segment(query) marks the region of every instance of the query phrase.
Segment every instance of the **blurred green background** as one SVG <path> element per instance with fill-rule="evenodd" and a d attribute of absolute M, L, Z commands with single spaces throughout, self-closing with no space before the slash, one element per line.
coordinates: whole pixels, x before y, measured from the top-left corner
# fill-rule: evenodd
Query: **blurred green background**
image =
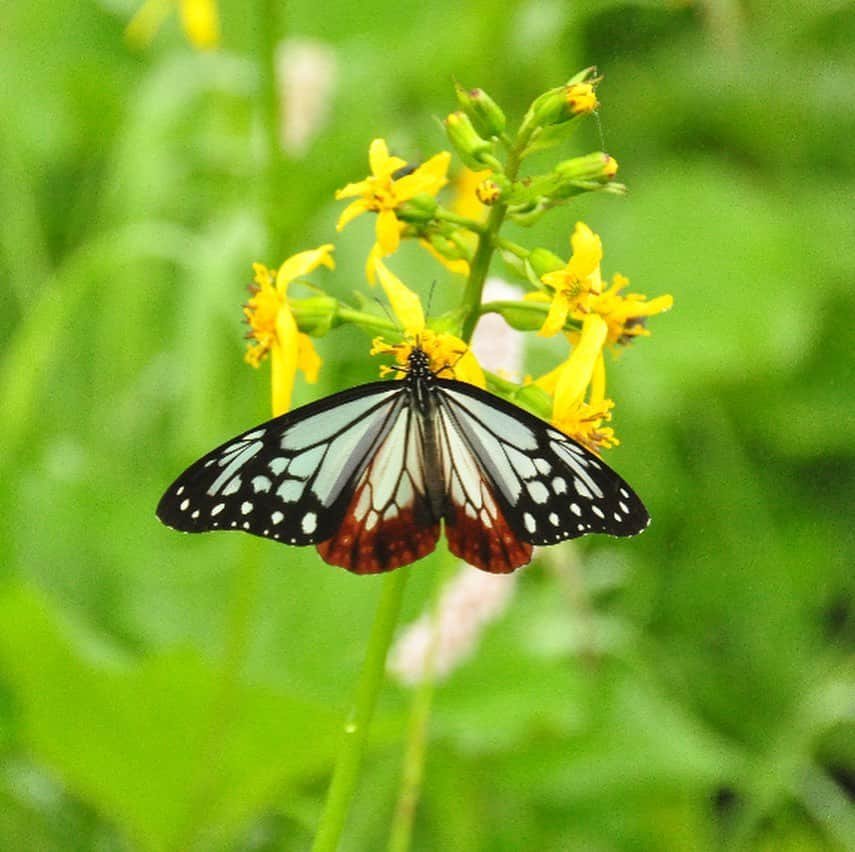
<path fill-rule="evenodd" d="M 380 582 L 328 567 L 314 554 L 240 536 L 181 537 L 158 524 L 152 513 L 160 493 L 185 464 L 225 438 L 269 415 L 268 375 L 243 365 L 241 311 L 253 259 L 273 265 L 295 251 L 334 240 L 339 269 L 313 277 L 342 296 L 364 286 L 362 266 L 374 224 L 367 216 L 336 237 L 334 189 L 366 174 L 368 141 L 383 135 L 398 154 L 415 161 L 447 146 L 437 121 L 454 108 L 452 78 L 485 88 L 517 121 L 533 97 L 591 63 L 600 67 L 601 130 L 630 195 L 586 197 L 515 237 L 565 254 L 572 223 L 582 217 L 604 238 L 606 274 L 621 271 L 648 297 L 672 292 L 676 304 L 609 372 L 621 445 L 608 458 L 643 495 L 655 522 L 633 541 L 586 540 L 524 570 L 508 612 L 488 628 L 478 651 L 438 689 L 414 850 L 854 849 L 855 695 L 853 322 L 855 262 L 855 4 L 844 2 L 433 2 L 420 8 L 387 2 L 221 2 L 222 48 L 202 54 L 185 42 L 175 13 L 146 50 L 129 49 L 122 32 L 136 5 L 128 0 L 48 3 L 2 3 L 0 34 L 0 249 L 2 253 L 0 433 L 0 849 L 305 849 L 313 835 L 335 751 L 335 733 L 359 670 Z M 314 40 L 334 81 L 314 134 L 268 162 L 263 56 L 277 37 Z M 343 850 L 383 849 L 396 796 L 410 693 L 391 682 L 385 689 Z M 299 402 L 376 376 L 364 335 L 351 328 L 317 341 L 325 365 L 316 388 L 298 381 Z M 395 259 L 395 270 L 423 293 L 460 286 L 415 249 Z M 423 611 L 442 552 L 412 568 L 404 620 Z M 600 130 L 589 120 L 560 155 L 600 149 Z"/>

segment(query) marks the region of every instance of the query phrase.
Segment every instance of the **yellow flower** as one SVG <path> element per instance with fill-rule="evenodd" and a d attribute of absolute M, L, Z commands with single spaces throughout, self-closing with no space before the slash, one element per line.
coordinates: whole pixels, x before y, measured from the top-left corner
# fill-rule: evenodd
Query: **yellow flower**
<path fill-rule="evenodd" d="M 246 351 L 245 360 L 255 368 L 270 352 L 273 414 L 278 416 L 289 409 L 296 371 L 300 369 L 311 384 L 316 381 L 321 362 L 308 335 L 299 331 L 288 302 L 287 293 L 288 286 L 293 280 L 306 274 L 321 265 L 334 269 L 334 262 L 330 254 L 334 248 L 330 243 L 316 249 L 302 252 L 290 257 L 275 271 L 260 263 L 253 264 L 255 283 L 253 295 L 243 310 L 251 329 L 247 336 L 257 341 Z"/>
<path fill-rule="evenodd" d="M 395 252 L 399 245 L 402 224 L 396 214 L 402 204 L 418 195 L 427 194 L 434 196 L 447 182 L 446 174 L 450 160 L 449 152 L 441 152 L 411 171 L 400 174 L 409 167 L 403 159 L 389 155 L 385 139 L 374 139 L 369 148 L 369 161 L 372 174 L 360 182 L 350 183 L 335 193 L 337 199 L 360 196 L 342 211 L 336 229 L 340 231 L 353 219 L 366 212 L 374 212 L 378 214 L 376 226 L 377 248 L 376 256 L 386 256 Z"/>
<path fill-rule="evenodd" d="M 628 344 L 635 336 L 647 336 L 651 333 L 645 327 L 646 318 L 669 310 L 673 304 L 673 298 L 669 293 L 647 301 L 645 296 L 638 294 L 619 294 L 629 283 L 629 279 L 622 275 L 614 274 L 611 286 L 592 301 L 591 309 L 603 317 L 608 327 L 608 342 L 614 344 Z"/>
<path fill-rule="evenodd" d="M 125 34 L 129 42 L 136 47 L 141 48 L 149 45 L 174 6 L 178 5 L 182 25 L 185 35 L 192 45 L 199 49 L 208 49 L 218 46 L 220 36 L 219 15 L 216 0 L 145 0 L 127 26 Z"/>
<path fill-rule="evenodd" d="M 611 427 L 601 425 L 610 420 L 613 401 L 605 397 L 605 369 L 602 352 L 608 331 L 605 321 L 598 314 L 590 314 L 585 318 L 579 340 L 566 361 L 556 369 L 537 380 L 535 384 L 553 395 L 553 425 L 594 452 L 615 446 L 619 443 Z"/>
<path fill-rule="evenodd" d="M 470 383 L 482 388 L 486 386 L 484 374 L 469 346 L 459 338 L 448 333 L 437 333 L 425 327 L 424 312 L 417 294 L 408 288 L 378 259 L 376 263 L 376 270 L 393 312 L 404 330 L 404 341 L 396 344 L 389 344 L 379 337 L 373 341 L 370 354 L 393 354 L 399 365 L 405 366 L 413 349 L 419 347 L 427 354 L 431 370 L 443 378 L 451 378 Z M 395 368 L 381 367 L 381 375 L 387 375 L 393 371 L 401 378 L 405 373 Z"/>
<path fill-rule="evenodd" d="M 603 252 L 600 238 L 584 223 L 578 221 L 571 239 L 572 254 L 565 268 L 547 273 L 541 277 L 541 281 L 554 290 L 552 301 L 548 315 L 539 333 L 542 336 L 552 336 L 563 328 L 569 315 L 576 311 L 587 312 L 592 296 L 599 295 L 603 289 L 600 268 Z"/>

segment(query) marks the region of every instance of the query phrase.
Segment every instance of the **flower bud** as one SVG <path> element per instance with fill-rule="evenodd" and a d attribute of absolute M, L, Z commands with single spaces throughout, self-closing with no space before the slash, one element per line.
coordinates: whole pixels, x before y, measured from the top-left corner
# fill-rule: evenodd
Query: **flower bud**
<path fill-rule="evenodd" d="M 471 120 L 477 132 L 487 138 L 499 136 L 504 131 L 506 124 L 506 117 L 500 107 L 481 88 L 467 89 L 456 82 L 455 87 L 458 101 L 462 109 Z"/>
<path fill-rule="evenodd" d="M 595 87 L 601 78 L 593 76 L 595 69 L 589 68 L 577 74 L 564 85 L 547 91 L 541 95 L 532 103 L 524 120 L 523 127 L 527 130 L 561 124 L 579 116 L 586 115 L 596 110 L 599 105 L 595 92 Z"/>
<path fill-rule="evenodd" d="M 543 248 L 536 248 L 527 256 L 528 263 L 538 280 L 544 275 L 557 270 L 565 268 L 566 264 L 563 260 L 553 253 Z"/>
<path fill-rule="evenodd" d="M 463 111 L 457 111 L 449 115 L 445 121 L 445 127 L 449 140 L 467 167 L 476 171 L 492 165 L 492 143 L 481 137 L 476 131 L 468 116 Z"/>
<path fill-rule="evenodd" d="M 595 152 L 590 154 L 563 161 L 555 166 L 554 172 L 565 180 L 611 180 L 616 174 L 618 170 L 617 161 L 609 155 L 603 152 Z"/>
<path fill-rule="evenodd" d="M 421 193 L 399 204 L 396 212 L 397 218 L 403 221 L 415 223 L 418 222 L 426 222 L 433 219 L 439 205 L 435 198 L 428 193 Z"/>
<path fill-rule="evenodd" d="M 298 326 L 299 330 L 316 337 L 324 336 L 333 325 L 337 314 L 337 300 L 328 296 L 314 296 L 306 298 L 289 300 L 290 307 Z"/>
<path fill-rule="evenodd" d="M 502 175 L 497 175 L 486 178 L 477 185 L 475 189 L 475 194 L 478 200 L 486 206 L 491 206 L 498 202 L 507 192 L 511 185 L 509 181 Z"/>

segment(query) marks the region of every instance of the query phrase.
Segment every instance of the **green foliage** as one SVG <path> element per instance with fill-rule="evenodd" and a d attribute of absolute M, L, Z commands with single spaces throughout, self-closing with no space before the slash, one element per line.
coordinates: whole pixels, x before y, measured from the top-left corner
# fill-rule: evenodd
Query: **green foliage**
<path fill-rule="evenodd" d="M 852 210 L 855 7 L 851 4 L 433 3 L 407 10 L 390 3 L 288 3 L 280 13 L 287 35 L 320 38 L 334 51 L 339 73 L 328 120 L 303 155 L 264 161 L 259 42 L 272 4 L 221 3 L 224 48 L 200 55 L 183 42 L 174 15 L 142 55 L 127 49 L 117 5 L 57 3 L 4 5 L 0 99 L 0 347 L 0 555 L 0 847 L 50 849 L 302 849 L 312 836 L 337 746 L 337 729 L 364 652 L 379 585 L 323 565 L 313 552 L 217 536 L 190 541 L 158 526 L 152 512 L 162 489 L 187 460 L 268 414 L 268 377 L 243 365 L 241 311 L 254 259 L 274 265 L 293 252 L 328 241 L 338 210 L 332 192 L 364 174 L 367 143 L 380 134 L 412 161 L 443 146 L 439 117 L 454 109 L 453 77 L 483 88 L 516 121 L 536 95 L 594 61 L 605 78 L 597 90 L 604 144 L 589 121 L 581 150 L 606 150 L 618 160 L 628 197 L 585 197 L 540 222 L 539 243 L 561 255 L 577 218 L 603 236 L 606 270 L 624 272 L 637 292 L 674 294 L 675 310 L 625 352 L 610 378 L 622 444 L 609 458 L 645 498 L 655 521 L 642 538 L 559 549 L 525 571 L 506 617 L 491 626 L 476 653 L 437 690 L 414 850 L 852 849 L 855 705 L 852 507 L 855 503 Z M 343 850 L 383 849 L 396 796 L 407 689 L 387 686 Z M 316 343 L 325 363 L 318 386 L 297 385 L 298 403 L 377 375 L 359 332 L 333 330 Z M 402 249 L 396 271 L 426 297 L 433 280 L 437 313 L 458 280 L 425 256 Z M 369 218 L 336 238 L 338 297 L 361 285 Z M 425 606 L 440 554 L 414 567 L 405 605 L 408 620 Z M 535 341 L 527 353 L 532 374 L 554 341 Z"/>

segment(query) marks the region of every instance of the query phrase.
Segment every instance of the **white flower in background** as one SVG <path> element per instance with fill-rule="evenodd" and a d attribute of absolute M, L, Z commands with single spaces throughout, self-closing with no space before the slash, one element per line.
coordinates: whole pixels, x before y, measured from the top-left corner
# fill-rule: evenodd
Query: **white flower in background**
<path fill-rule="evenodd" d="M 311 142 L 326 124 L 330 115 L 332 98 L 337 76 L 337 64 L 335 50 L 323 41 L 307 38 L 293 38 L 282 41 L 278 53 L 278 74 L 282 104 L 281 145 L 288 154 L 298 157 L 306 152 Z"/>
<path fill-rule="evenodd" d="M 523 348 L 523 336 L 511 329 L 500 315 L 492 313 L 484 315 L 480 320 L 474 335 L 471 348 L 480 364 L 487 370 L 519 379 L 522 372 Z M 489 278 L 485 284 L 482 302 L 513 300 L 520 300 L 523 291 L 499 278 Z"/>
<path fill-rule="evenodd" d="M 388 672 L 401 683 L 408 686 L 417 685 L 430 671 L 436 679 L 441 679 L 452 671 L 472 654 L 485 627 L 503 614 L 516 586 L 516 574 L 490 574 L 461 563 L 461 570 L 442 590 L 436 617 L 429 610 L 402 631 L 390 653 L 387 665 Z"/>

